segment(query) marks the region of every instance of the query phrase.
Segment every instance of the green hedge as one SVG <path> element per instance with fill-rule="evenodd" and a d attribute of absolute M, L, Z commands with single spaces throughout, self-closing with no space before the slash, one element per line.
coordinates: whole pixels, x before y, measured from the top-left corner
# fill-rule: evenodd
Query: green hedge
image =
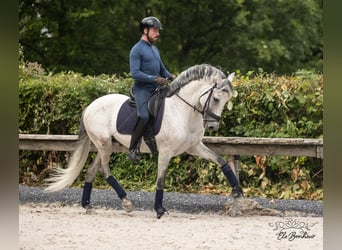
<path fill-rule="evenodd" d="M 323 76 L 304 71 L 299 71 L 291 77 L 251 72 L 246 75 L 240 75 L 238 71 L 234 82 L 235 95 L 222 114 L 221 126 L 218 132 L 207 132 L 206 135 L 222 136 L 323 138 Z M 109 93 L 120 93 L 127 94 L 133 80 L 128 76 L 104 75 L 93 77 L 70 72 L 48 75 L 37 64 L 28 63 L 20 65 L 19 74 L 19 133 L 40 134 L 77 134 L 81 113 L 86 106 L 96 98 Z M 240 168 L 240 180 L 247 195 L 291 199 L 323 199 L 322 189 L 323 177 L 322 160 L 305 157 L 274 157 L 247 156 L 241 157 Z M 171 159 L 166 182 L 168 191 L 192 192 L 230 193 L 230 188 L 219 168 L 214 164 L 205 160 L 184 154 Z M 113 173 L 127 190 L 154 190 L 156 174 L 156 159 L 150 159 L 150 155 L 145 155 L 141 165 L 134 165 L 127 161 L 124 152 L 112 155 L 111 168 Z M 65 167 L 69 153 L 62 152 L 43 152 L 19 151 L 20 169 L 19 182 L 28 185 L 41 185 L 42 180 L 48 176 L 53 166 Z M 109 188 L 100 176 L 95 179 L 95 186 L 102 188 Z M 86 167 L 74 185 L 83 185 Z M 95 155 L 91 152 L 87 165 Z"/>

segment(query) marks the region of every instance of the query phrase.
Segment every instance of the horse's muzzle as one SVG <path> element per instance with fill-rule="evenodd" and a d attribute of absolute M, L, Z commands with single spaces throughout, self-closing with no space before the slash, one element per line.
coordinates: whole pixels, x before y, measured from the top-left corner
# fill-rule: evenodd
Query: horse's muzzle
<path fill-rule="evenodd" d="M 217 131 L 219 128 L 219 122 L 217 121 L 207 121 L 205 124 L 205 128 L 207 128 L 209 130 L 213 131 Z"/>
<path fill-rule="evenodd" d="M 217 115 L 210 111 L 207 111 L 205 114 L 205 119 L 204 117 L 205 124 L 205 128 L 206 128 L 212 131 L 217 131 L 219 127 L 219 122 L 221 117 Z"/>

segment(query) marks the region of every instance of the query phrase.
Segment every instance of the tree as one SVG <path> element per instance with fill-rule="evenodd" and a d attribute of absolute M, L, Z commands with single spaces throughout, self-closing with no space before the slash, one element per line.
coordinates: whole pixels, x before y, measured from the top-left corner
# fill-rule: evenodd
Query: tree
<path fill-rule="evenodd" d="M 223 0 L 209 1 L 203 0 L 173 1 L 150 0 L 146 1 L 130 0 L 108 0 L 92 1 L 78 0 L 73 1 L 55 0 L 19 0 L 19 42 L 23 45 L 26 60 L 36 61 L 52 72 L 71 70 L 90 75 L 120 73 L 129 72 L 128 57 L 130 49 L 140 36 L 138 29 L 139 22 L 144 16 L 155 15 L 160 19 L 164 26 L 158 46 L 165 64 L 171 71 L 178 72 L 192 65 L 202 63 L 210 63 L 225 70 L 233 71 L 239 69 L 243 72 L 251 70 L 258 71 L 260 67 L 267 72 L 275 72 L 279 74 L 290 74 L 299 69 L 315 69 L 322 72 L 322 13 L 323 5 L 322 0 L 289 1 L 277 0 Z"/>
<path fill-rule="evenodd" d="M 19 26 L 20 42 L 24 47 L 25 55 L 27 60 L 40 62 L 45 68 L 55 72 L 71 70 L 87 74 L 94 75 L 104 73 L 124 72 L 128 70 L 128 52 L 132 39 L 132 32 L 125 33 L 126 30 L 138 29 L 135 20 L 131 21 L 131 17 L 138 15 L 134 11 L 134 2 L 130 1 L 131 7 L 130 16 L 125 11 L 125 6 L 128 5 L 128 1 L 87 1 L 83 0 L 67 1 L 61 0 L 39 1 L 20 1 L 19 8 Z"/>
<path fill-rule="evenodd" d="M 174 60 L 172 64 L 182 68 L 196 63 L 207 62 L 221 66 L 228 70 L 240 69 L 245 72 L 249 70 L 256 71 L 260 68 L 268 72 L 276 72 L 281 74 L 293 72 L 300 68 L 309 68 L 313 67 L 322 72 L 322 2 L 314 0 L 304 1 L 259 0 L 239 1 L 222 0 L 220 1 L 203 1 L 175 2 L 159 5 L 159 10 L 168 26 L 161 38 L 169 42 L 159 45 L 169 59 Z"/>

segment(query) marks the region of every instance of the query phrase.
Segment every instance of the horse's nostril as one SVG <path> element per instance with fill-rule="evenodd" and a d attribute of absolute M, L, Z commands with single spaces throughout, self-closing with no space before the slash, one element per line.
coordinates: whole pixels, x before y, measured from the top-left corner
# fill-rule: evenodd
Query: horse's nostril
<path fill-rule="evenodd" d="M 209 125 L 207 128 L 212 131 L 217 131 L 218 130 L 218 126 L 214 125 Z"/>

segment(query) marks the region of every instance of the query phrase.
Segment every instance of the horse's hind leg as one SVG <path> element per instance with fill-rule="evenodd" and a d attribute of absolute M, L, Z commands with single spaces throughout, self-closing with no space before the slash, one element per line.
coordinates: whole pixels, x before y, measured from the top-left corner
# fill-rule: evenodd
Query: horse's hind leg
<path fill-rule="evenodd" d="M 100 165 L 100 157 L 98 153 L 94 161 L 88 169 L 87 172 L 85 180 L 85 185 L 84 183 L 82 198 L 81 203 L 82 207 L 87 209 L 91 208 L 90 205 L 90 199 L 92 187 L 92 183 L 95 178 L 95 177 Z"/>
<path fill-rule="evenodd" d="M 100 170 L 107 182 L 116 192 L 118 196 L 122 201 L 122 205 L 123 209 L 127 212 L 131 212 L 133 210 L 133 206 L 131 201 L 127 198 L 127 194 L 125 191 L 115 178 L 111 173 L 110 171 L 109 164 L 110 156 L 112 152 L 112 142 L 111 140 L 99 150 L 99 154 L 101 155 L 101 168 Z"/>

